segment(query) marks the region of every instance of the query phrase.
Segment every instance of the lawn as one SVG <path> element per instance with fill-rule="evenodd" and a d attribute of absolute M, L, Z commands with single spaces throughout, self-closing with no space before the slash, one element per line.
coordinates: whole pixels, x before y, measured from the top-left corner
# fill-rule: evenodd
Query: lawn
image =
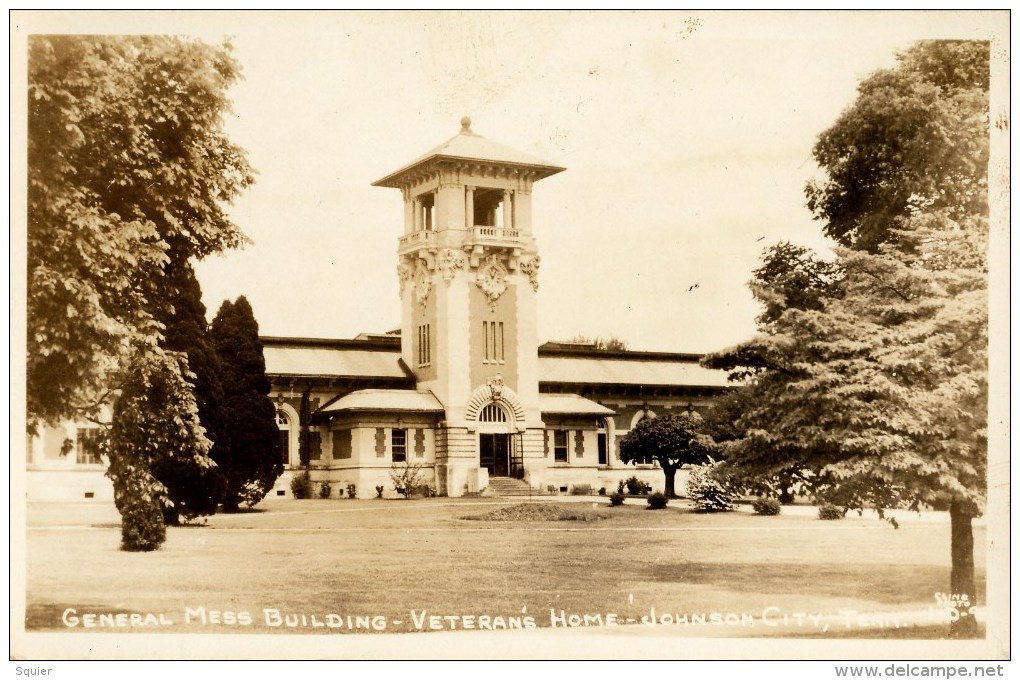
<path fill-rule="evenodd" d="M 903 522 L 898 530 L 869 515 L 825 523 L 805 508 L 775 517 L 758 517 L 747 511 L 706 515 L 673 505 L 662 511 L 647 511 L 635 501 L 611 509 L 605 499 L 566 505 L 584 521 L 503 518 L 512 501 L 440 498 L 410 501 L 271 500 L 260 511 L 211 517 L 206 525 L 170 528 L 163 549 L 145 554 L 120 552 L 119 519 L 111 505 L 30 505 L 27 535 L 26 628 L 31 631 L 246 632 L 333 633 L 353 631 L 398 633 L 437 630 L 626 625 L 701 636 L 866 637 L 942 637 L 948 628 L 911 615 L 935 608 L 935 595 L 949 586 L 949 525 L 938 513 Z M 984 526 L 974 527 L 979 593 L 985 588 Z"/>

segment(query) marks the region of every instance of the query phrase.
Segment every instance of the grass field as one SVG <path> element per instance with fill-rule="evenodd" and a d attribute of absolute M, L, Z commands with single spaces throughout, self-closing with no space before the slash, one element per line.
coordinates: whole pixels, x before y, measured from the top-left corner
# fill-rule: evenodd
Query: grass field
<path fill-rule="evenodd" d="M 473 518 L 513 504 L 499 500 L 438 498 L 414 501 L 267 501 L 260 511 L 211 517 L 206 525 L 170 528 L 163 549 L 145 554 L 120 552 L 119 518 L 111 505 L 35 505 L 28 507 L 26 629 L 39 631 L 240 632 L 315 633 L 442 630 L 655 623 L 660 631 L 707 636 L 860 637 L 939 638 L 948 630 L 934 619 L 909 616 L 935 607 L 935 594 L 949 587 L 949 525 L 938 513 L 905 520 L 898 530 L 870 515 L 831 522 L 819 521 L 811 508 L 787 509 L 778 517 L 758 517 L 747 511 L 707 515 L 680 506 L 652 512 L 633 502 L 611 509 L 605 499 L 569 505 L 606 516 L 596 521 L 501 521 Z M 985 588 L 984 526 L 976 526 L 978 592 Z"/>

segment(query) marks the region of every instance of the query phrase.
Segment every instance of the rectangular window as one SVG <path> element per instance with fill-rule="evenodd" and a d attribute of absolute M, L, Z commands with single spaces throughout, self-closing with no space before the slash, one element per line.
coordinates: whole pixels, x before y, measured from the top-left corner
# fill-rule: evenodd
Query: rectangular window
<path fill-rule="evenodd" d="M 334 432 L 333 438 L 334 444 L 334 459 L 346 460 L 352 458 L 352 433 L 350 429 L 342 429 Z"/>
<path fill-rule="evenodd" d="M 320 461 L 322 456 L 321 434 L 316 431 L 308 431 L 309 453 L 309 459 L 312 461 Z"/>
<path fill-rule="evenodd" d="M 554 433 L 554 461 L 558 463 L 564 463 L 568 462 L 568 432 L 564 430 L 556 430 Z"/>
<path fill-rule="evenodd" d="M 100 453 L 99 442 L 102 434 L 99 428 L 91 427 L 89 428 L 78 428 L 76 436 L 76 463 L 84 465 L 97 465 L 102 463 Z"/>
<path fill-rule="evenodd" d="M 607 434 L 604 432 L 598 432 L 597 435 L 598 459 L 598 464 L 601 466 L 608 466 L 608 451 L 607 444 L 608 446 Z"/>
<path fill-rule="evenodd" d="M 280 442 L 280 447 L 282 463 L 285 467 L 290 465 L 290 432 L 289 428 L 284 430 L 279 430 Z"/>
<path fill-rule="evenodd" d="M 391 456 L 393 462 L 406 462 L 406 445 L 407 431 L 404 429 L 393 429 L 391 433 Z"/>

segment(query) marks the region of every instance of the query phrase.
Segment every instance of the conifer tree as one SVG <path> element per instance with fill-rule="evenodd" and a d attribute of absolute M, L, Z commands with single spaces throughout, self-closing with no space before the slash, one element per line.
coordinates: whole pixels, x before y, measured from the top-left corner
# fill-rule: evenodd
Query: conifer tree
<path fill-rule="evenodd" d="M 220 438 L 220 412 L 223 396 L 219 359 L 208 333 L 206 309 L 201 300 L 201 289 L 191 264 L 181 257 L 172 257 L 166 269 L 164 294 L 154 312 L 154 317 L 164 326 L 162 347 L 185 354 L 189 373 L 186 378 L 192 386 L 200 423 L 214 447 L 211 454 L 216 459 L 215 445 Z M 218 468 L 199 464 L 192 460 L 177 458 L 167 458 L 157 461 L 152 474 L 167 488 L 168 502 L 163 511 L 164 520 L 169 524 L 177 524 L 181 518 L 190 519 L 197 516 L 214 514 L 223 494 L 224 480 Z"/>
<path fill-rule="evenodd" d="M 251 306 L 242 295 L 234 302 L 224 301 L 212 323 L 211 335 L 221 362 L 223 393 L 222 417 L 220 433 L 222 438 L 212 454 L 227 482 L 223 503 L 225 511 L 236 511 L 241 503 L 253 506 L 266 495 L 283 471 L 279 433 L 275 418 L 275 407 L 269 397 L 270 383 L 266 376 L 263 348 L 258 335 L 258 327 Z"/>
<path fill-rule="evenodd" d="M 208 455 L 211 444 L 202 434 L 191 385 L 183 378 L 185 358 L 183 354 L 163 351 L 159 346 L 145 348 L 135 353 L 135 360 L 127 369 L 105 443 L 109 462 L 107 474 L 113 481 L 115 504 L 122 517 L 122 545 L 125 550 L 147 551 L 159 548 L 166 536 L 162 512 L 167 496 L 167 489 L 152 473 L 167 461 L 183 461 L 189 466 L 214 466 Z"/>

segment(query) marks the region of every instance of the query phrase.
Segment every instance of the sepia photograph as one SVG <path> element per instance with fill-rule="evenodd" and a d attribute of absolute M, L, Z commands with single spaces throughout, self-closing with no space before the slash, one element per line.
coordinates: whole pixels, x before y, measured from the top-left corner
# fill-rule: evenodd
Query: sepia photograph
<path fill-rule="evenodd" d="M 192 660 L 610 660 L 789 663 L 782 677 L 1001 677 L 1011 654 L 1009 409 L 1010 11 L 492 11 L 53 11 L 11 11 L 10 657 L 18 675 L 50 674 L 46 662 Z"/>

